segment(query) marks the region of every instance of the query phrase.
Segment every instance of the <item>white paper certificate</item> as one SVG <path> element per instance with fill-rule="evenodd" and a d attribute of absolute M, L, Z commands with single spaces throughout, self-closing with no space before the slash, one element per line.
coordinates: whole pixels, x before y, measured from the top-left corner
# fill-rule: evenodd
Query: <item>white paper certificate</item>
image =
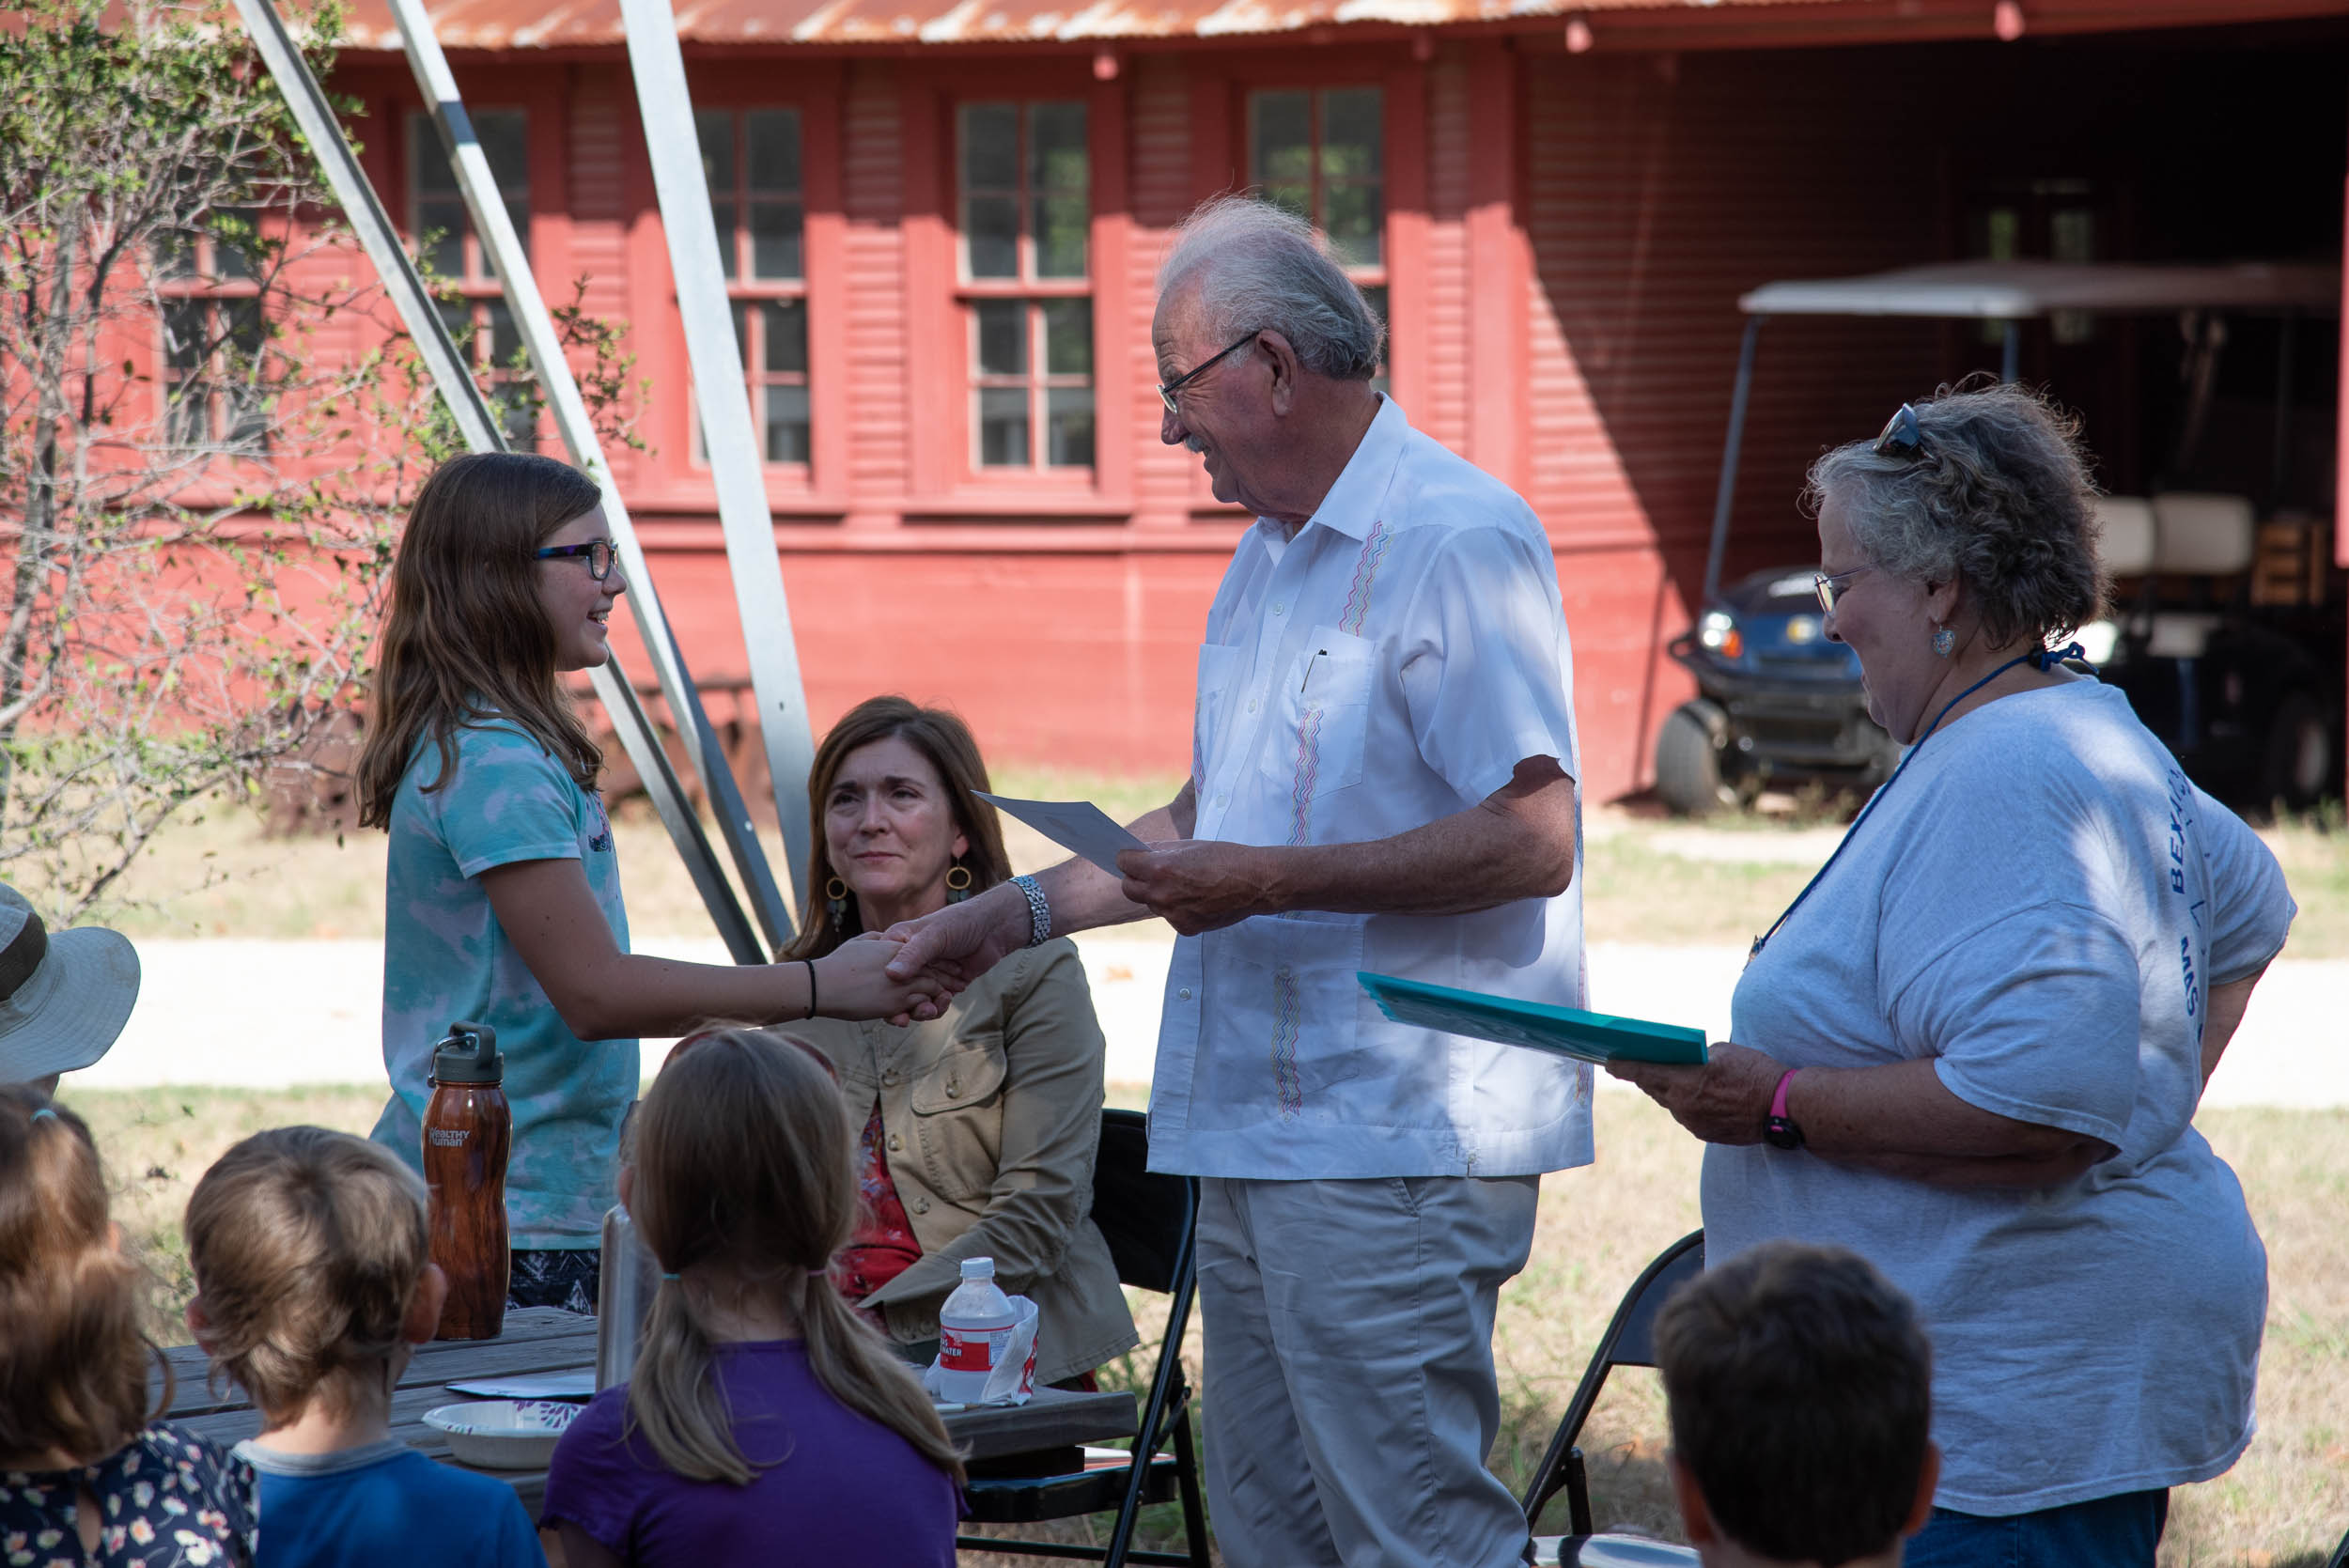
<path fill-rule="evenodd" d="M 1121 876 L 1115 862 L 1117 855 L 1125 850 L 1146 848 L 1143 843 L 1089 801 L 1046 801 L 1010 799 L 982 792 L 973 793 L 1114 877 Z"/>

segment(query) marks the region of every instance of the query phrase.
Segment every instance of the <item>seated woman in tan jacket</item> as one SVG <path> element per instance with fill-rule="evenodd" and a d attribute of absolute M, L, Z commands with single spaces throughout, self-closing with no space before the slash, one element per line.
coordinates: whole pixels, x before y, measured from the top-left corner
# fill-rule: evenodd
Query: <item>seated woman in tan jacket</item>
<path fill-rule="evenodd" d="M 1003 1288 L 1030 1296 L 1039 1308 L 1037 1382 L 1076 1380 L 1139 1343 L 1105 1241 L 1088 1217 L 1103 1092 L 1104 1042 L 1074 944 L 1062 938 L 1015 955 L 973 983 L 941 1018 L 906 1026 L 817 1018 L 787 1027 L 831 1061 L 858 1127 L 864 1205 L 857 1237 L 833 1262 L 834 1282 L 901 1344 L 926 1354 L 963 1257 L 991 1256 Z M 816 833 L 810 880 L 822 893 L 786 959 L 817 958 L 855 936 L 932 912 L 1011 876 L 994 809 L 972 794 L 990 787 L 974 740 L 958 717 L 891 695 L 863 702 L 834 725 L 818 749 L 809 780 Z"/>

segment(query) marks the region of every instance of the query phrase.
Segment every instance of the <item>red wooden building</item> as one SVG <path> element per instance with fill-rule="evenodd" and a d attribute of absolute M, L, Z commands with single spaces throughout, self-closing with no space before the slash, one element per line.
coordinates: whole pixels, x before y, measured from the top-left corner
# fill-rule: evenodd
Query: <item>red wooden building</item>
<path fill-rule="evenodd" d="M 954 703 L 996 760 L 1173 772 L 1184 765 L 1198 630 L 1242 518 L 1211 500 L 1194 456 L 1161 445 L 1149 334 L 1153 270 L 1169 226 L 1211 193 L 1261 185 L 1326 225 L 1392 322 L 1387 384 L 1417 423 L 1526 493 L 1549 527 L 1573 631 L 1589 793 L 1605 800 L 1644 784 L 1654 728 L 1688 690 L 1663 647 L 1693 615 L 1746 289 L 1765 282 L 1986 254 L 2127 259 L 2339 258 L 2349 154 L 2349 0 L 1237 0 L 1194 8 L 1117 0 L 1056 11 L 1044 0 L 719 0 L 678 8 L 816 723 L 878 690 Z M 583 276 L 591 311 L 625 319 L 653 390 L 638 427 L 656 450 L 615 464 L 691 661 L 707 685 L 740 679 L 745 665 L 614 0 L 450 0 L 435 22 L 551 295 Z M 1794 497 L 1807 459 L 1939 380 L 1998 361 L 1978 329 L 1822 322 L 1780 330 L 1755 386 L 1731 571 L 1811 556 Z M 334 87 L 360 98 L 368 172 L 401 223 L 449 231 L 440 257 L 492 327 L 495 297 L 381 5 L 361 0 Z M 2178 397 L 2158 338 L 2055 325 L 2026 339 L 2023 372 L 2085 407 L 2113 489 L 2136 489 L 2157 464 Z M 2305 503 L 2333 511 L 2338 360 L 2302 355 Z M 2265 440 L 2220 389 L 2213 440 Z M 2229 373 L 2258 381 L 2256 343 Z"/>

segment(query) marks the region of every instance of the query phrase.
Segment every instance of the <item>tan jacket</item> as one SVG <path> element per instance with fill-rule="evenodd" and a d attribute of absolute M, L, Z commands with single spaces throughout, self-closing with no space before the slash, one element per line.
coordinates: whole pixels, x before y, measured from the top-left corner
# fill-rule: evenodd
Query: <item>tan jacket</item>
<path fill-rule="evenodd" d="M 902 1344 L 935 1339 L 939 1308 L 957 1281 L 961 1258 L 990 1255 L 1002 1288 L 1034 1299 L 1039 1312 L 1036 1379 L 1040 1385 L 1080 1375 L 1139 1343 L 1106 1243 L 1088 1217 L 1103 1094 L 1104 1043 L 1076 947 L 1065 939 L 1011 955 L 971 986 L 941 1018 L 907 1027 L 822 1019 L 787 1027 L 817 1047 L 832 1063 L 859 1129 L 879 1099 L 892 1179 L 924 1256 L 866 1301 L 882 1309 L 892 1337 Z"/>

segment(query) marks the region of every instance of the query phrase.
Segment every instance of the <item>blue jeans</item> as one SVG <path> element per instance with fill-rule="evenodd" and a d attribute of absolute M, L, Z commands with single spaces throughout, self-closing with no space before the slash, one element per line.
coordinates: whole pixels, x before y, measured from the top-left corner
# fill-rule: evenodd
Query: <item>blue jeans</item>
<path fill-rule="evenodd" d="M 2154 1568 L 2156 1546 L 2165 1527 L 2169 1499 L 2167 1488 L 2122 1494 L 2059 1508 L 2004 1516 L 1972 1514 L 1936 1507 L 1925 1529 L 1906 1544 L 1904 1568 Z"/>

